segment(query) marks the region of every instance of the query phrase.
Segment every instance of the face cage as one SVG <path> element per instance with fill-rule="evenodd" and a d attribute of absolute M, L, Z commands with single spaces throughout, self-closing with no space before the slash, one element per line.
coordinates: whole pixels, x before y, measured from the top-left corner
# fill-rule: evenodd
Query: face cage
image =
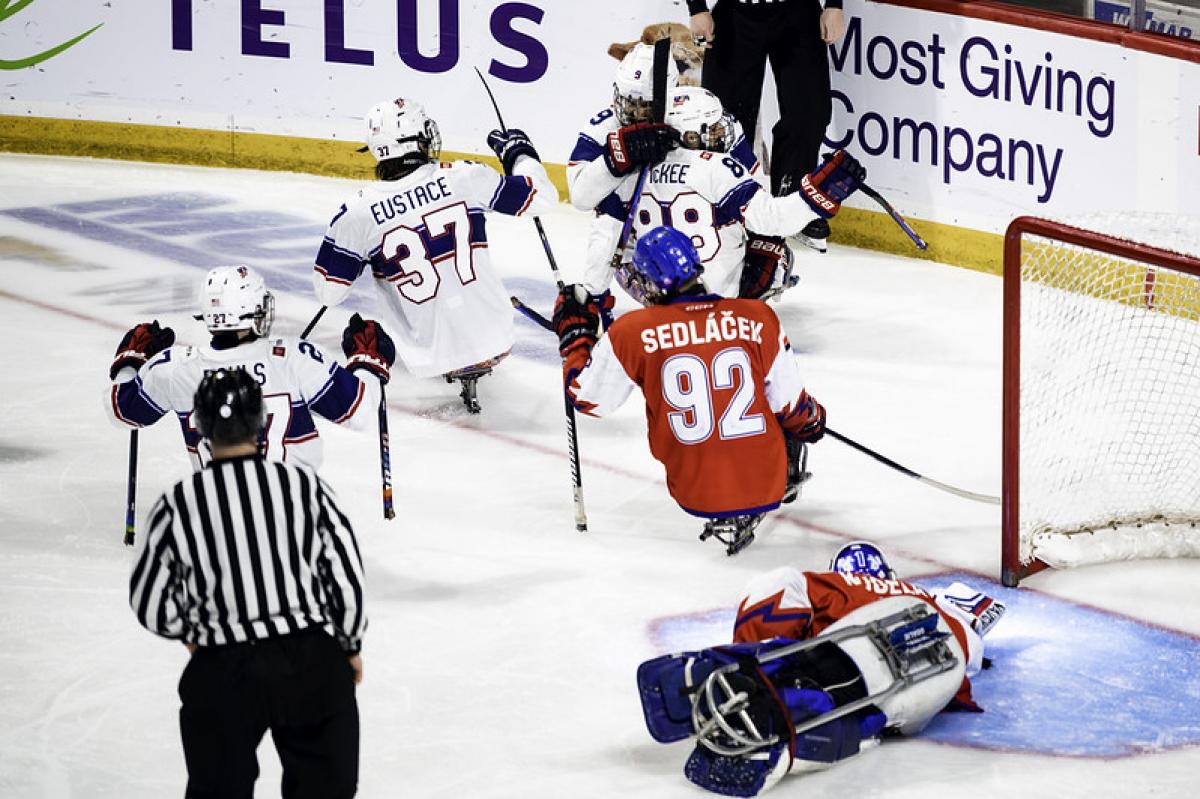
<path fill-rule="evenodd" d="M 617 118 L 621 125 L 629 125 L 634 123 L 651 121 L 653 114 L 653 102 L 649 100 L 622 94 L 614 83 L 613 107 Z"/>
<path fill-rule="evenodd" d="M 734 142 L 732 141 L 733 119 L 729 114 L 724 114 L 719 122 L 710 125 L 702 124 L 699 131 L 685 131 L 680 136 L 681 145 L 686 149 L 725 153 L 731 150 Z"/>
<path fill-rule="evenodd" d="M 275 304 L 273 295 L 269 291 L 265 291 L 261 303 L 253 313 L 239 315 L 239 324 L 235 326 L 227 324 L 216 326 L 209 323 L 208 313 L 196 315 L 195 318 L 204 322 L 207 329 L 212 333 L 243 330 L 249 330 L 258 336 L 264 338 L 268 336 L 273 324 L 275 312 Z M 250 324 L 242 324 L 248 320 Z"/>
<path fill-rule="evenodd" d="M 707 677 L 694 697 L 692 704 L 692 724 L 699 744 L 718 754 L 731 757 L 743 756 L 778 743 L 781 739 L 776 735 L 765 736 L 758 728 L 748 711 L 749 695 L 743 691 L 736 691 L 729 682 L 726 675 L 739 669 L 736 663 L 718 668 Z"/>

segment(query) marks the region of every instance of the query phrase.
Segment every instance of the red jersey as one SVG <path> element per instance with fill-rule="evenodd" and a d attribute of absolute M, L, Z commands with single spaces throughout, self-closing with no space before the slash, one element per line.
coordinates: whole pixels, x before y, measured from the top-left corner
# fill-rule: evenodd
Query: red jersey
<path fill-rule="evenodd" d="M 775 313 L 761 301 L 706 296 L 677 298 L 673 303 L 644 308 L 619 317 L 593 349 L 585 366 L 586 353 L 576 349 L 564 364 L 568 392 L 579 410 L 594 416 L 606 415 L 620 406 L 637 387 L 644 395 L 651 452 L 665 467 L 669 492 L 685 511 L 701 517 L 723 517 L 768 511 L 778 506 L 786 486 L 787 465 L 783 429 L 798 430 L 814 417 L 815 405 L 806 393 L 795 358 Z"/>
<path fill-rule="evenodd" d="M 928 602 L 942 617 L 960 645 L 966 661 L 967 674 L 977 673 L 982 659 L 982 640 L 969 626 L 961 621 L 958 608 L 942 606 L 934 595 L 919 586 L 899 580 L 885 580 L 867 575 L 836 572 L 802 572 L 792 567 L 782 567 L 757 577 L 752 581 L 739 605 L 733 633 L 734 643 L 756 642 L 779 637 L 801 640 L 814 638 L 849 613 L 873 602 L 892 596 L 909 596 Z M 955 698 L 965 709 L 978 710 L 971 699 L 969 680 L 965 677 Z"/>

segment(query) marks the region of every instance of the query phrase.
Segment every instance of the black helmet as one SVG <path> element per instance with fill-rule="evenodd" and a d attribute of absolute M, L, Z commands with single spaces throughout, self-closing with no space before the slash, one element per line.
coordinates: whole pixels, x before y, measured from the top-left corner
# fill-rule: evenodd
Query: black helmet
<path fill-rule="evenodd" d="M 219 444 L 235 444 L 255 440 L 265 421 L 261 388 L 245 369 L 221 369 L 205 374 L 194 396 L 192 421 L 198 432 L 212 442 Z"/>

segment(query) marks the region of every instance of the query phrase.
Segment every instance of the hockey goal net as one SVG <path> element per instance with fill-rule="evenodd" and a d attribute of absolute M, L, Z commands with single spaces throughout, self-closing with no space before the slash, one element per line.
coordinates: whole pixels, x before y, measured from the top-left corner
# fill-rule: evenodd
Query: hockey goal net
<path fill-rule="evenodd" d="M 1057 568 L 1132 558 L 1200 556 L 1200 220 L 1137 216 L 1065 224 L 1027 217 L 1016 218 L 1006 232 L 1004 274 L 1003 582 L 1012 587 L 1023 577 L 1051 565 Z"/>

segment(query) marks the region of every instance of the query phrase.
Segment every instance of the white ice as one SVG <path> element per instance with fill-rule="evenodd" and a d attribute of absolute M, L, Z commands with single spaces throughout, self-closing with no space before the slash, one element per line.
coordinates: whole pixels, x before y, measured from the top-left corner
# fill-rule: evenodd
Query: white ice
<path fill-rule="evenodd" d="M 613 419 L 579 424 L 590 532 L 574 531 L 558 370 L 547 335 L 521 320 L 519 352 L 479 384 L 484 413 L 468 417 L 450 385 L 398 375 L 389 388 L 397 519 L 381 520 L 375 437 L 324 427 L 327 477 L 357 524 L 368 576 L 360 796 L 368 797 L 700 797 L 680 772 L 689 747 L 657 745 L 646 734 L 634 681 L 637 663 L 662 652 L 650 629 L 655 619 L 729 608 L 749 575 L 781 563 L 822 568 L 838 544 L 861 537 L 880 541 L 903 576 L 962 570 L 998 576 L 999 512 L 929 489 L 827 438 L 813 448 L 804 498 L 766 522 L 752 547 L 730 559 L 715 542 L 698 543 L 699 522 L 675 508 L 645 444 L 642 407 L 633 401 Z M 176 682 L 187 656 L 183 648 L 142 631 L 125 603 L 131 551 L 122 546 L 127 436 L 106 423 L 102 407 L 107 365 L 121 332 L 139 320 L 158 318 L 192 342 L 203 338 L 189 305 L 202 271 L 127 248 L 17 220 L 3 210 L 174 191 L 202 192 L 246 208 L 298 214 L 319 230 L 354 184 L 310 176 L 0 155 L 0 354 L 0 797 L 161 797 L 182 795 L 186 772 L 178 739 Z M 1000 483 L 1000 280 L 994 276 L 835 246 L 824 256 L 802 254 L 802 283 L 777 308 L 803 363 L 810 390 L 828 407 L 830 426 L 936 479 L 995 495 Z M 1200 747 L 1109 759 L 1004 753 L 937 744 L 917 738 L 883 745 L 827 773 L 784 781 L 777 796 L 950 797 L 1196 796 Z M 1200 561 L 1145 561 L 1037 575 L 1028 588 L 1200 637 Z M 529 221 L 494 220 L 489 228 L 495 265 L 546 311 L 553 291 L 539 242 Z M 142 433 L 139 509 L 189 469 L 178 430 L 168 421 Z M 567 277 L 578 272 L 588 217 L 563 206 L 544 221 Z M 297 334 L 318 306 L 306 290 L 310 261 L 293 261 L 294 289 L 279 291 L 277 331 Z M 278 795 L 279 766 L 268 739 L 260 752 L 259 796 Z M 335 352 L 347 311 L 334 311 L 316 329 L 317 342 Z M 995 633 L 1028 631 L 1018 618 L 1006 618 Z"/>

